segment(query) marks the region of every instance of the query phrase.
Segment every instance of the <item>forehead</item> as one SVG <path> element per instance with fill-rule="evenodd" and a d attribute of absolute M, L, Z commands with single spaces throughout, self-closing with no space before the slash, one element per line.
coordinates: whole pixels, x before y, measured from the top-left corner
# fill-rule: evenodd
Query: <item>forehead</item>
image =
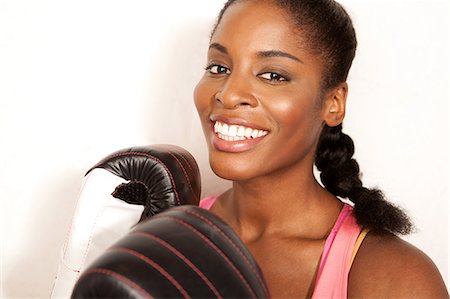
<path fill-rule="evenodd" d="M 211 43 L 219 43 L 228 48 L 233 46 L 242 47 L 245 45 L 245 50 L 254 50 L 256 51 L 277 49 L 293 51 L 300 50 L 302 43 L 301 32 L 297 30 L 288 13 L 271 1 L 259 0 L 246 0 L 244 1 L 239 1 L 230 6 L 225 12 L 211 39 Z"/>

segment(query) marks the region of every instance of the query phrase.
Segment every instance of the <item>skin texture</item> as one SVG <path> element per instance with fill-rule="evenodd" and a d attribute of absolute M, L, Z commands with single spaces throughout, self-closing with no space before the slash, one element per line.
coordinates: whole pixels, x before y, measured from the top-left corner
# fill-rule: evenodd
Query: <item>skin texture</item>
<path fill-rule="evenodd" d="M 207 62 L 207 70 L 195 89 L 194 97 L 209 149 L 209 158 L 212 169 L 219 176 L 233 181 L 232 188 L 220 196 L 211 210 L 227 222 L 236 231 L 258 261 L 274 298 L 307 298 L 312 296 L 316 273 L 325 241 L 339 214 L 342 204 L 316 181 L 313 174 L 314 155 L 323 125 L 336 126 L 344 120 L 348 84 L 344 82 L 322 94 L 320 89 L 323 65 L 318 57 L 308 52 L 287 14 L 269 1 L 248 1 L 239 2 L 229 7 L 211 39 Z M 371 234 L 364 242 L 352 268 L 349 280 L 349 297 L 362 298 L 443 298 L 448 297 L 439 274 L 431 261 L 420 251 L 396 237 L 386 234 Z M 242 124 L 267 131 L 267 135 L 249 149 L 242 152 L 232 152 L 220 150 L 215 146 L 211 119 L 217 119 L 225 122 Z"/>

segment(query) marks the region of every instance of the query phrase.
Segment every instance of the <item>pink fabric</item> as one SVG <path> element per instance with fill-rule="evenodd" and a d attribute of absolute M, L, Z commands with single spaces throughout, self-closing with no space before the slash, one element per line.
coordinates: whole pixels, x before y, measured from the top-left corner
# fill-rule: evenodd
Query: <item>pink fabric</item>
<path fill-rule="evenodd" d="M 315 287 L 312 298 L 317 299 L 325 298 L 330 299 L 338 299 L 347 298 L 348 276 L 351 265 L 351 258 L 354 246 L 362 228 L 357 223 L 352 213 L 353 208 L 349 205 L 345 203 L 342 209 L 335 224 L 326 240 L 320 263 Z M 207 197 L 201 200 L 199 206 L 208 210 L 212 207 L 217 197 Z"/>
<path fill-rule="evenodd" d="M 217 196 L 209 196 L 211 197 L 207 197 L 200 200 L 199 207 L 203 208 L 207 210 L 209 210 L 212 206 L 216 200 L 217 198 Z"/>
<path fill-rule="evenodd" d="M 351 260 L 353 249 L 361 229 L 352 213 L 353 208 L 345 203 L 344 206 L 331 232 L 327 238 L 322 255 L 315 287 L 312 299 L 327 298 L 337 299 L 340 298 L 347 298 L 348 279 L 348 275 L 350 271 L 351 264 Z"/>
<path fill-rule="evenodd" d="M 348 205 L 344 205 L 338 217 L 338 218 L 326 240 L 321 258 L 321 259 L 318 272 L 317 277 L 320 277 L 323 271 L 323 269 L 325 265 L 325 261 L 329 260 L 328 259 L 328 256 L 331 250 L 332 245 L 333 245 L 338 232 L 339 232 L 340 227 L 341 228 L 344 221 L 351 212 L 351 207 Z"/>

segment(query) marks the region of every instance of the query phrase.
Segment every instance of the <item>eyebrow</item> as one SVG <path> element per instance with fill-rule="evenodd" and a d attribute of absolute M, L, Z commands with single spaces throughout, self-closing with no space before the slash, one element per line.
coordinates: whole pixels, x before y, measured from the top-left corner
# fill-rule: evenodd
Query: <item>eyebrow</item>
<path fill-rule="evenodd" d="M 291 59 L 301 63 L 304 64 L 304 62 L 295 56 L 286 52 L 281 51 L 277 50 L 269 50 L 267 51 L 262 51 L 258 52 L 258 56 L 263 58 L 280 57 L 290 58 Z"/>
<path fill-rule="evenodd" d="M 304 62 L 297 57 L 293 55 L 283 51 L 277 50 L 267 50 L 265 51 L 259 51 L 257 55 L 257 56 L 262 58 L 281 57 L 289 58 L 291 59 L 301 63 L 304 64 Z M 228 51 L 226 47 L 218 43 L 214 43 L 210 44 L 209 49 L 214 49 L 224 54 L 228 54 Z"/>
<path fill-rule="evenodd" d="M 222 45 L 218 43 L 212 43 L 211 45 L 210 43 L 209 49 L 215 49 L 224 54 L 228 54 L 228 52 L 227 48 Z"/>

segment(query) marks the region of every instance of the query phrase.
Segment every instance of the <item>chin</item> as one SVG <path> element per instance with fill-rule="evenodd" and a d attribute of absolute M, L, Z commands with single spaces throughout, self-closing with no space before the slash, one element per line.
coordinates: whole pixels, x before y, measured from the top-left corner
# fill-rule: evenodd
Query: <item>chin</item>
<path fill-rule="evenodd" d="M 211 168 L 216 175 L 221 178 L 232 181 L 243 181 L 251 179 L 253 177 L 254 169 L 253 170 L 254 165 L 249 165 L 248 161 L 242 161 L 245 159 L 228 159 L 220 158 L 213 154 L 210 154 L 210 160 L 209 160 Z"/>

